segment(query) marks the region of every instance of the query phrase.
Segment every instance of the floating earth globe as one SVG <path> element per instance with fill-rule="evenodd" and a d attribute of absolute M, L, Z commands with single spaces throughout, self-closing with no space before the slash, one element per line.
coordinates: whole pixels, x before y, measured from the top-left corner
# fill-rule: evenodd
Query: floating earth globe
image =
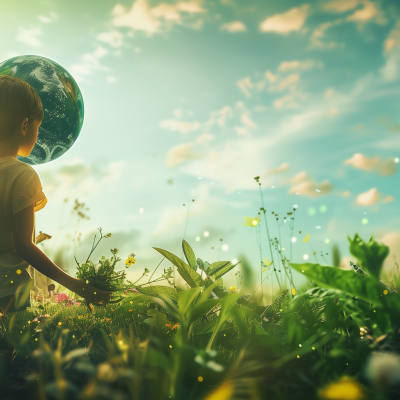
<path fill-rule="evenodd" d="M 43 164 L 57 159 L 70 149 L 77 139 L 82 127 L 84 115 L 84 105 L 81 92 L 76 82 L 66 69 L 57 63 L 47 58 L 34 55 L 24 55 L 11 58 L 0 63 L 0 75 L 10 75 L 29 83 L 37 92 L 41 100 L 44 111 L 44 118 L 39 128 L 37 141 L 32 151 L 28 157 L 17 156 L 18 160 L 31 165 Z"/>

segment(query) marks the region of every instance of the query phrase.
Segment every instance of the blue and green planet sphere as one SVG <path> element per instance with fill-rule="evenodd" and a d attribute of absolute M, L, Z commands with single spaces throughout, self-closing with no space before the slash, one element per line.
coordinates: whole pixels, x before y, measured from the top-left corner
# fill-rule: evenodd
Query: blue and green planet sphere
<path fill-rule="evenodd" d="M 39 128 L 37 141 L 29 157 L 17 156 L 18 160 L 31 165 L 44 164 L 57 159 L 70 149 L 77 139 L 81 131 L 84 115 L 84 105 L 81 92 L 75 80 L 67 70 L 57 63 L 47 58 L 35 55 L 22 55 L 0 62 L 0 75 L 10 75 L 29 83 L 37 92 L 41 100 L 44 111 L 44 118 Z"/>

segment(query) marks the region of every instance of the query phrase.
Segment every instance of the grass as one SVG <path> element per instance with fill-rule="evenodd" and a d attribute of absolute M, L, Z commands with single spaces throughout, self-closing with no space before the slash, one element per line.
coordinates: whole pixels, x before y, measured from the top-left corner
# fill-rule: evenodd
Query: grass
<path fill-rule="evenodd" d="M 260 239 L 260 285 L 248 293 L 242 291 L 241 282 L 251 279 L 247 268 L 242 269 L 243 276 L 238 276 L 238 287 L 226 288 L 221 277 L 236 267 L 231 262 L 217 261 L 210 264 L 196 257 L 189 244 L 183 239 L 181 259 L 164 249 L 154 248 L 174 265 L 174 271 L 163 271 L 170 286 L 157 286 L 158 279 L 136 287 L 140 293 L 117 291 L 122 301 L 103 307 L 94 307 L 93 313 L 83 305 L 71 305 L 36 302 L 35 307 L 2 316 L 0 322 L 0 379 L 3 400 L 25 398 L 36 400 L 69 399 L 233 400 L 246 399 L 392 400 L 400 398 L 400 312 L 399 277 L 388 286 L 380 280 L 381 265 L 388 253 L 387 247 L 376 242 L 372 236 L 367 243 L 356 234 L 353 239 L 348 236 L 350 251 L 358 261 L 353 270 L 346 271 L 339 268 L 320 265 L 314 252 L 316 263 L 292 263 L 291 251 L 288 261 L 280 244 L 281 235 L 278 215 L 273 212 L 280 238 L 268 238 L 270 253 L 263 261 L 262 244 Z M 243 225 L 254 228 L 259 239 L 261 218 L 246 217 Z M 296 288 L 293 282 L 292 269 L 305 276 L 310 283 Z M 188 283 L 186 289 L 175 286 L 173 274 L 177 273 Z M 262 282 L 271 277 L 271 292 L 265 294 Z M 295 206 L 288 225 L 293 238 Z M 277 293 L 268 305 L 266 298 L 270 293 Z M 263 204 L 264 225 L 268 233 L 266 213 Z M 199 268 L 207 275 L 205 279 L 196 272 Z M 308 234 L 302 242 L 309 242 Z"/>

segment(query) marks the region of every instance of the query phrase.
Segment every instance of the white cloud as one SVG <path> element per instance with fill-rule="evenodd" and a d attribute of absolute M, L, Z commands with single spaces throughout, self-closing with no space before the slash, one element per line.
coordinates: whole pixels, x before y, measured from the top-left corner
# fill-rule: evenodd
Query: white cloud
<path fill-rule="evenodd" d="M 370 171 L 376 170 L 376 168 L 380 162 L 380 158 L 379 157 L 373 158 L 368 158 L 363 155 L 364 154 L 359 153 L 355 153 L 351 158 L 344 161 L 342 165 L 352 165 L 354 168 L 363 170 Z"/>
<path fill-rule="evenodd" d="M 202 143 L 206 143 L 211 141 L 215 139 L 215 136 L 207 133 L 203 133 L 203 134 L 197 137 L 195 141 L 195 143 L 201 144 Z"/>
<path fill-rule="evenodd" d="M 270 169 L 265 173 L 268 174 L 278 174 L 287 171 L 289 169 L 289 165 L 286 161 L 286 163 L 284 163 L 279 167 L 274 169 Z"/>
<path fill-rule="evenodd" d="M 325 36 L 325 32 L 327 29 L 342 23 L 344 22 L 344 19 L 338 19 L 332 22 L 330 21 L 322 23 L 318 26 L 314 30 L 310 38 L 310 45 L 308 49 L 318 48 L 322 50 L 327 49 L 332 49 L 338 47 L 344 47 L 344 43 L 339 43 L 334 41 L 326 42 L 322 40 Z"/>
<path fill-rule="evenodd" d="M 38 19 L 43 23 L 51 23 L 56 21 L 57 19 L 58 21 L 58 14 L 55 13 L 55 12 L 49 11 L 50 17 L 45 16 L 41 15 L 38 16 Z"/>
<path fill-rule="evenodd" d="M 390 195 L 386 197 L 382 200 L 382 204 L 385 204 L 391 202 L 396 201 L 394 197 L 391 195 Z"/>
<path fill-rule="evenodd" d="M 16 41 L 17 40 L 30 46 L 35 47 L 41 47 L 42 43 L 41 42 L 38 38 L 37 36 L 41 36 L 42 32 L 41 28 L 29 28 L 25 29 L 24 27 L 19 26 L 18 28 L 20 32 L 19 33 L 16 37 Z"/>
<path fill-rule="evenodd" d="M 398 136 L 396 136 L 389 138 L 371 143 L 369 147 L 391 150 L 400 150 L 400 141 Z"/>
<path fill-rule="evenodd" d="M 222 25 L 221 24 L 220 30 L 225 31 L 223 30 L 230 32 L 230 33 L 239 32 L 244 32 L 247 30 L 246 27 L 243 22 L 238 21 L 234 21 L 230 23 L 226 23 Z"/>
<path fill-rule="evenodd" d="M 181 109 L 176 109 L 173 111 L 175 118 L 181 118 L 183 113 Z"/>
<path fill-rule="evenodd" d="M 96 44 L 96 50 L 92 53 L 86 53 L 81 57 L 81 62 L 72 64 L 69 69 L 69 70 L 74 77 L 77 82 L 85 81 L 84 77 L 90 75 L 94 74 L 95 71 L 107 71 L 110 69 L 101 64 L 100 59 L 104 57 L 108 52 L 108 50 Z"/>
<path fill-rule="evenodd" d="M 243 125 L 244 126 L 238 127 L 239 126 L 234 127 L 235 130 L 238 135 L 242 135 L 249 136 L 251 135 L 251 130 L 256 130 L 257 128 L 257 124 L 250 118 L 251 112 L 245 107 L 244 103 L 239 101 L 240 102 L 237 102 L 235 106 L 236 110 L 240 112 L 240 120 Z"/>
<path fill-rule="evenodd" d="M 352 165 L 354 168 L 369 171 L 377 171 L 380 176 L 391 176 L 396 173 L 397 165 L 394 160 L 394 158 L 390 158 L 382 162 L 381 163 L 380 157 L 372 158 L 366 158 L 363 154 L 359 153 L 355 153 L 351 158 L 344 161 L 342 165 Z"/>
<path fill-rule="evenodd" d="M 349 21 L 354 21 L 361 22 L 368 21 L 372 19 L 378 15 L 378 9 L 375 4 L 374 2 L 368 0 L 364 0 L 362 1 L 363 5 L 363 8 L 358 10 L 354 11 L 354 13 L 345 18 Z"/>
<path fill-rule="evenodd" d="M 110 162 L 108 165 L 102 166 L 98 164 L 88 165 L 81 158 L 77 158 L 70 160 L 65 160 L 62 166 L 57 169 L 39 166 L 41 170 L 39 174 L 42 182 L 44 192 L 52 197 L 54 201 L 62 202 L 65 197 L 80 197 L 85 196 L 87 199 L 94 198 L 103 190 L 112 191 L 116 191 L 116 185 L 122 173 L 127 165 L 125 161 Z"/>
<path fill-rule="evenodd" d="M 189 143 L 180 144 L 170 148 L 166 155 L 165 164 L 168 168 L 172 168 L 189 160 L 200 158 L 204 157 L 199 153 L 195 153 L 193 150 L 194 143 L 189 142 Z"/>
<path fill-rule="evenodd" d="M 400 19 L 399 19 L 396 24 L 394 28 L 390 31 L 384 43 L 384 50 L 385 56 L 396 49 L 400 49 Z"/>
<path fill-rule="evenodd" d="M 364 206 L 370 206 L 376 204 L 379 200 L 381 196 L 381 194 L 379 193 L 377 188 L 371 188 L 371 189 L 358 195 L 357 196 L 356 200 L 356 204 Z"/>
<path fill-rule="evenodd" d="M 105 32 L 98 34 L 96 38 L 101 41 L 106 43 L 113 47 L 121 47 L 123 44 L 123 39 L 124 35 L 123 34 L 116 30 L 111 30 L 113 31 Z"/>
<path fill-rule="evenodd" d="M 273 72 L 267 71 L 266 71 L 265 75 L 265 79 L 266 77 L 270 83 L 274 83 L 277 79 L 277 76 L 272 73 Z"/>
<path fill-rule="evenodd" d="M 232 108 L 229 106 L 224 106 L 223 108 L 217 111 L 215 111 L 211 112 L 211 119 L 206 122 L 206 126 L 209 128 L 214 124 L 216 124 L 222 128 L 225 128 L 227 120 L 233 118 L 234 114 Z"/>
<path fill-rule="evenodd" d="M 245 78 L 236 82 L 236 83 L 239 88 L 247 98 L 250 98 L 251 96 L 249 89 L 252 89 L 254 86 L 249 77 L 247 77 Z"/>
<path fill-rule="evenodd" d="M 114 83 L 118 81 L 118 79 L 116 77 L 112 76 L 108 76 L 107 79 L 107 83 Z"/>
<path fill-rule="evenodd" d="M 274 107 L 278 109 L 286 108 L 287 109 L 299 109 L 300 107 L 299 103 L 296 102 L 296 98 L 304 101 L 307 97 L 307 95 L 302 93 L 292 93 L 287 95 L 280 98 L 274 100 Z"/>
<path fill-rule="evenodd" d="M 360 0 L 336 0 L 323 4 L 322 8 L 329 11 L 341 13 L 347 11 L 354 9 L 360 2 Z"/>
<path fill-rule="evenodd" d="M 299 74 L 293 74 L 291 75 L 290 75 L 281 81 L 278 86 L 278 91 L 282 91 L 286 89 L 289 86 L 291 86 L 291 90 L 295 90 L 300 79 L 300 78 Z"/>
<path fill-rule="evenodd" d="M 186 134 L 190 132 L 198 130 L 201 126 L 201 124 L 196 121 L 197 122 L 180 121 L 172 119 L 168 119 L 170 120 L 165 120 L 161 122 L 160 122 L 159 126 L 164 129 L 167 129 L 171 131 L 177 131 L 181 133 Z"/>
<path fill-rule="evenodd" d="M 149 34 L 160 33 L 162 26 L 162 21 L 171 25 L 176 24 L 184 25 L 187 18 L 192 15 L 207 12 L 201 6 L 204 1 L 198 0 L 180 1 L 173 5 L 162 3 L 152 8 L 150 6 L 148 0 L 136 0 L 132 5 L 131 9 L 128 11 L 126 7 L 120 4 L 115 5 L 112 11 L 113 17 L 112 23 L 117 27 L 129 27 L 135 30 L 143 31 Z M 186 24 L 186 26 L 196 29 L 201 28 L 203 21 L 199 19 L 193 23 Z M 183 19 L 182 15 L 186 16 Z"/>
<path fill-rule="evenodd" d="M 302 28 L 308 16 L 310 7 L 308 4 L 301 5 L 303 6 L 293 8 L 281 14 L 277 14 L 271 17 L 267 17 L 260 25 L 260 30 L 263 32 L 274 32 L 280 34 L 287 34 L 293 31 L 300 31 Z"/>
<path fill-rule="evenodd" d="M 379 166 L 378 171 L 380 176 L 385 176 L 383 177 L 390 176 L 391 176 L 395 174 L 397 170 L 397 165 L 394 160 L 394 158 L 390 158 L 382 162 Z"/>
<path fill-rule="evenodd" d="M 330 194 L 334 186 L 327 180 L 322 181 L 320 184 L 310 178 L 305 174 L 301 175 L 297 174 L 293 179 L 296 183 L 288 190 L 288 194 L 296 194 L 301 195 L 312 198 Z"/>
<path fill-rule="evenodd" d="M 307 70 L 309 69 L 318 67 L 319 68 L 323 68 L 323 63 L 319 61 L 309 60 L 302 61 L 296 60 L 292 60 L 294 61 L 286 61 L 281 63 L 278 68 L 278 71 L 286 71 L 296 69 L 303 70 Z"/>
<path fill-rule="evenodd" d="M 324 98 L 328 98 L 332 97 L 333 93 L 334 95 L 334 90 L 332 88 L 328 88 L 326 91 L 324 96 L 326 97 Z"/>

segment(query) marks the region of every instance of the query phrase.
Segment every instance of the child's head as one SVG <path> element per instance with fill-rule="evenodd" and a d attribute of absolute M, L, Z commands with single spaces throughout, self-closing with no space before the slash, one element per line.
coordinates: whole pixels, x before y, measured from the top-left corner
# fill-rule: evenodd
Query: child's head
<path fill-rule="evenodd" d="M 22 122 L 26 119 L 28 124 L 32 124 L 34 121 L 41 122 L 44 115 L 43 107 L 39 96 L 35 89 L 26 82 L 18 78 L 7 75 L 0 75 L 0 144 L 7 142 L 20 130 Z"/>

